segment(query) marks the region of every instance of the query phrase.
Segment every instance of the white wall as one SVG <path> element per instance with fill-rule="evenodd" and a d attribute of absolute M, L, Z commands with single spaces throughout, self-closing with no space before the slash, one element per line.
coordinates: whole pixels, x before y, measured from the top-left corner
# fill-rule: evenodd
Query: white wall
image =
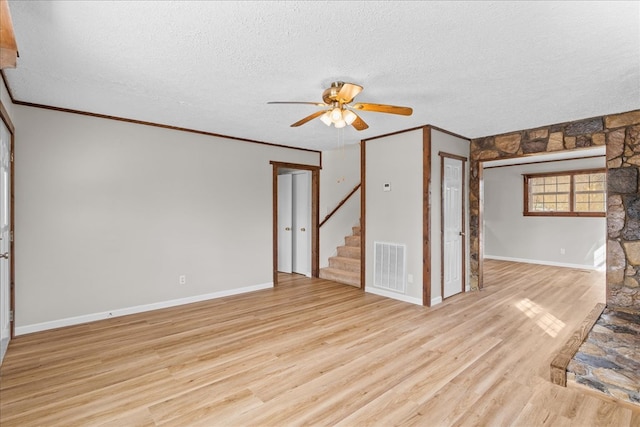
<path fill-rule="evenodd" d="M 353 144 L 339 149 L 323 152 L 322 167 L 320 174 L 320 222 L 327 216 L 360 181 L 360 144 Z M 320 267 L 328 267 L 328 258 L 335 255 L 337 246 L 344 245 L 344 237 L 351 234 L 351 228 L 359 224 L 360 214 L 360 189 L 320 228 Z"/>
<path fill-rule="evenodd" d="M 7 90 L 1 77 L 0 78 L 0 100 L 5 108 L 8 114 L 12 121 L 13 121 L 13 105 Z"/>
<path fill-rule="evenodd" d="M 455 155 L 469 159 L 470 147 L 469 141 L 431 128 L 431 190 L 430 194 L 431 218 L 431 299 L 432 305 L 442 302 L 442 293 L 441 250 L 442 245 L 441 238 L 441 159 L 440 152 Z M 470 164 L 468 160 L 465 164 L 465 214 L 464 212 L 465 230 L 469 231 L 469 168 Z M 466 277 L 464 278 L 466 289 L 469 290 L 469 233 L 467 232 L 465 238 L 465 267 Z"/>
<path fill-rule="evenodd" d="M 413 275 L 413 283 L 407 283 L 405 294 L 389 293 L 393 297 L 418 304 L 422 304 L 422 291 L 423 249 L 422 245 L 423 225 L 423 129 L 411 131 L 373 140 L 366 141 L 366 258 L 365 290 L 369 292 L 386 294 L 373 287 L 374 251 L 374 242 L 406 244 L 407 275 Z M 383 192 L 383 183 L 391 183 L 391 191 Z"/>
<path fill-rule="evenodd" d="M 182 302 L 270 286 L 272 281 L 272 167 L 269 160 L 319 165 L 319 153 L 288 149 L 15 105 L 12 113 L 16 130 L 16 324 L 18 334 L 118 314 L 141 308 L 155 308 L 171 302 Z M 178 285 L 178 275 L 187 276 L 186 285 Z"/>
<path fill-rule="evenodd" d="M 605 157 L 534 164 L 509 166 L 484 169 L 484 244 L 485 258 L 493 258 L 527 262 L 583 268 L 596 268 L 604 263 L 606 226 L 606 218 L 570 217 L 543 217 L 523 215 L 523 174 L 599 168 L 605 168 Z M 561 248 L 565 249 L 565 255 L 561 254 Z"/>

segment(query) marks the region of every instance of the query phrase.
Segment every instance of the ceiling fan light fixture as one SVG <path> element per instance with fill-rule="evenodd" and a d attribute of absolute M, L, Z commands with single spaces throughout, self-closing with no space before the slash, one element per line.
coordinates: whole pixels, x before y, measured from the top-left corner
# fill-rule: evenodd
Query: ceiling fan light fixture
<path fill-rule="evenodd" d="M 270 104 L 308 104 L 323 108 L 299 120 L 291 125 L 291 127 L 298 127 L 307 123 L 316 118 L 320 118 L 323 123 L 330 127 L 332 123 L 337 128 L 343 128 L 349 125 L 359 132 L 369 128 L 369 125 L 354 111 L 367 111 L 408 116 L 412 115 L 412 108 L 385 104 L 359 103 L 351 104 L 355 97 L 362 91 L 363 87 L 357 84 L 341 82 L 333 82 L 330 88 L 324 90 L 322 97 L 324 102 L 320 103 L 316 102 L 284 101 L 268 102 Z M 7 0 L 0 0 L 1 3 Z"/>
<path fill-rule="evenodd" d="M 345 125 L 350 125 L 354 122 L 357 117 L 357 115 L 351 111 L 350 110 L 344 109 L 342 113 L 342 119 L 347 124 Z"/>
<path fill-rule="evenodd" d="M 342 120 L 342 112 L 341 108 L 337 107 L 331 111 L 330 116 L 331 120 L 335 123 Z"/>
<path fill-rule="evenodd" d="M 325 125 L 330 126 L 332 122 L 331 117 L 330 111 L 326 111 L 320 118 L 320 119 Z"/>

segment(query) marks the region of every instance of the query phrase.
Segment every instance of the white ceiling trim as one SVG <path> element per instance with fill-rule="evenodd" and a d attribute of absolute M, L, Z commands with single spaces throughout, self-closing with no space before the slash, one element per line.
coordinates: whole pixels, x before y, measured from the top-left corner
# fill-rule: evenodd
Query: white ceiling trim
<path fill-rule="evenodd" d="M 606 156 L 606 146 L 598 146 L 596 147 L 590 147 L 571 150 L 566 150 L 547 153 L 539 153 L 527 155 L 519 157 L 504 159 L 484 161 L 480 163 L 484 169 L 488 168 L 515 165 L 545 162 L 555 161 L 570 160 L 593 157 Z"/>

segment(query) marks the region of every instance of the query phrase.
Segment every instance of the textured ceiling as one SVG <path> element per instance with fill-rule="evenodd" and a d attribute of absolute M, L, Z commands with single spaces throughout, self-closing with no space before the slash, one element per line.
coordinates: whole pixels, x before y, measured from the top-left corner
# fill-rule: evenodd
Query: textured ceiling
<path fill-rule="evenodd" d="M 479 2 L 408 2 L 238 1 L 9 1 L 20 53 L 18 68 L 4 70 L 14 100 L 140 120 L 292 146 L 325 150 L 371 137 L 429 123 L 472 138 L 640 108 L 640 2 Z M 267 105 L 268 101 L 321 101 L 322 90 L 337 80 L 357 83 L 365 87 L 355 101 L 411 106 L 415 111 L 411 117 L 365 112 L 360 114 L 371 127 L 361 133 L 350 127 L 339 131 L 316 120 L 295 129 L 288 125 L 317 110 L 312 105 Z"/>

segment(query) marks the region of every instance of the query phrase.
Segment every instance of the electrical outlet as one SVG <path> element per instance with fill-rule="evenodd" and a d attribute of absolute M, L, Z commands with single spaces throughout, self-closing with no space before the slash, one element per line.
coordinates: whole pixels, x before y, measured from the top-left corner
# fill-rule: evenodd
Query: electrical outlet
<path fill-rule="evenodd" d="M 563 255 L 565 254 L 565 248 L 560 248 L 560 254 Z"/>
<path fill-rule="evenodd" d="M 414 279 L 412 274 L 408 274 L 407 278 L 407 282 L 410 284 L 414 283 L 413 282 L 413 278 Z"/>
<path fill-rule="evenodd" d="M 179 284 L 182 285 L 186 284 L 186 275 L 180 275 L 179 278 Z"/>

